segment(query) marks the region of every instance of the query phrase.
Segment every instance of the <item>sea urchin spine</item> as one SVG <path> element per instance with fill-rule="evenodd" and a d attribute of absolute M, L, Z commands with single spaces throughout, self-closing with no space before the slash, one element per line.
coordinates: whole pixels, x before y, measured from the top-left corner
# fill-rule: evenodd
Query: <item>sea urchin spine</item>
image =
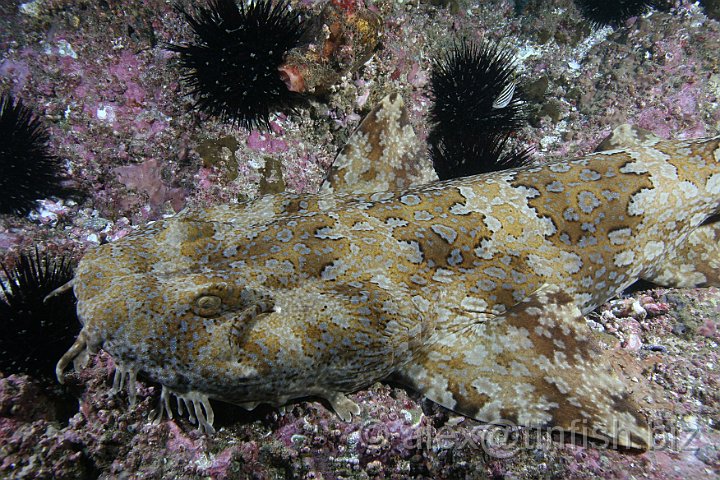
<path fill-rule="evenodd" d="M 582 14 L 593 26 L 598 27 L 608 25 L 616 27 L 632 17 L 641 15 L 652 7 L 665 8 L 660 1 L 650 0 L 575 0 L 576 5 Z"/>
<path fill-rule="evenodd" d="M 0 135 L 3 139 L 0 143 L 0 213 L 7 214 L 25 215 L 35 208 L 37 200 L 53 196 L 62 196 L 71 192 L 62 183 L 62 164 L 59 158 L 51 154 L 48 147 L 49 135 L 39 119 L 20 100 L 14 101 L 10 95 L 4 94 L 0 97 Z"/>
<path fill-rule="evenodd" d="M 467 41 L 457 44 L 432 66 L 431 85 L 434 102 L 430 114 L 430 120 L 436 125 L 448 131 L 471 128 L 477 131 L 498 133 L 512 131 L 524 125 L 523 102 L 518 91 L 502 108 L 493 108 L 493 105 L 507 87 L 515 81 L 516 73 L 512 53 L 493 43 L 486 42 L 479 45 Z"/>
<path fill-rule="evenodd" d="M 192 28 L 197 38 L 197 43 L 182 45 L 170 45 L 169 49 L 179 53 L 185 81 L 195 99 L 196 107 L 211 115 L 236 122 L 248 128 L 256 126 L 268 127 L 270 114 L 276 110 L 291 109 L 299 101 L 299 94 L 289 91 L 278 70 L 287 52 L 298 45 L 303 29 L 299 14 L 291 10 L 288 0 L 279 1 L 274 4 L 268 0 L 256 0 L 247 5 L 243 2 L 237 3 L 233 0 L 211 0 L 208 7 L 200 7 L 192 14 L 177 6 Z"/>
<path fill-rule="evenodd" d="M 67 258 L 53 259 L 46 253 L 42 255 L 35 249 L 34 255 L 25 253 L 20 255 L 15 266 L 9 269 L 0 263 L 0 269 L 4 272 L 6 279 L 0 282 L 0 327 L 2 334 L 0 338 L 0 370 L 3 374 L 22 373 L 47 379 L 54 378 L 56 362 L 72 344 L 80 329 L 80 324 L 77 317 L 75 297 L 69 292 L 44 300 L 49 293 L 70 281 L 73 276 L 73 271 Z"/>
<path fill-rule="evenodd" d="M 487 42 L 477 45 L 471 42 L 464 41 L 457 44 L 432 66 L 431 91 L 434 102 L 430 110 L 429 119 L 432 127 L 428 137 L 430 152 L 437 174 L 442 179 L 454 178 L 518 166 L 528 162 L 529 150 L 504 152 L 509 134 L 526 123 L 526 117 L 522 95 L 516 83 L 516 74 L 512 53 L 496 44 Z"/>

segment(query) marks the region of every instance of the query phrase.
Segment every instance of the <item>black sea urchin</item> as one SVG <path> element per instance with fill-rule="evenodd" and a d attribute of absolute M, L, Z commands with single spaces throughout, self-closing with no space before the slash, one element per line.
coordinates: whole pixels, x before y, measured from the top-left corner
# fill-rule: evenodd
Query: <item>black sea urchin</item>
<path fill-rule="evenodd" d="M 512 53 L 496 44 L 487 42 L 478 45 L 471 42 L 464 41 L 457 44 L 438 61 L 434 62 L 431 78 L 431 91 L 435 101 L 430 112 L 430 120 L 436 126 L 450 132 L 460 130 L 467 134 L 470 128 L 474 133 L 483 132 L 499 133 L 512 131 L 524 125 L 525 119 L 522 107 L 523 101 L 520 97 L 519 92 L 515 92 L 508 103 L 501 108 L 494 106 L 495 102 L 515 81 L 516 73 Z"/>
<path fill-rule="evenodd" d="M 62 186 L 61 178 L 62 165 L 60 159 L 50 153 L 48 147 L 49 135 L 38 118 L 20 101 L 14 102 L 10 95 L 3 94 L 0 99 L 0 213 L 24 215 L 34 208 L 38 199 L 67 194 L 69 190 Z"/>
<path fill-rule="evenodd" d="M 526 162 L 528 151 L 518 151 L 503 153 L 510 133 L 525 124 L 524 100 L 516 87 L 516 74 L 512 53 L 495 44 L 487 42 L 480 45 L 465 41 L 457 44 L 432 66 L 431 91 L 434 101 L 429 113 L 431 128 L 428 138 L 431 154 L 436 171 L 441 179 L 453 178 L 518 166 Z"/>
<path fill-rule="evenodd" d="M 298 13 L 290 10 L 288 1 L 279 1 L 274 4 L 268 0 L 257 0 L 247 5 L 243 1 L 239 5 L 233 0 L 211 0 L 208 7 L 199 7 L 193 15 L 178 7 L 196 34 L 197 43 L 184 45 L 170 45 L 170 50 L 180 53 L 180 61 L 185 72 L 184 79 L 195 98 L 197 107 L 211 115 L 237 122 L 245 127 L 268 126 L 270 113 L 275 110 L 292 108 L 300 98 L 299 94 L 289 91 L 278 70 L 286 53 L 297 45 L 303 31 Z"/>
<path fill-rule="evenodd" d="M 430 153 L 434 168 L 440 180 L 465 177 L 482 173 L 487 173 L 526 165 L 531 159 L 531 149 L 513 149 L 507 150 L 508 135 L 499 135 L 470 139 L 466 141 L 459 139 L 447 142 L 442 138 L 433 137 L 432 132 L 429 137 Z"/>
<path fill-rule="evenodd" d="M 653 0 L 575 0 L 576 5 L 584 17 L 592 24 L 596 26 L 603 26 L 608 25 L 617 26 L 631 17 L 641 15 L 651 7 L 659 5 Z"/>
<path fill-rule="evenodd" d="M 40 378 L 55 378 L 55 364 L 73 343 L 80 329 L 80 325 L 76 313 L 76 301 L 71 292 L 66 292 L 44 300 L 49 293 L 70 281 L 73 276 L 73 271 L 67 258 L 51 259 L 47 253 L 40 255 L 36 249 L 34 254 L 21 254 L 14 268 L 8 270 L 2 263 L 0 266 L 6 277 L 5 281 L 1 282 L 0 309 L 0 371 L 5 374 L 23 373 Z"/>

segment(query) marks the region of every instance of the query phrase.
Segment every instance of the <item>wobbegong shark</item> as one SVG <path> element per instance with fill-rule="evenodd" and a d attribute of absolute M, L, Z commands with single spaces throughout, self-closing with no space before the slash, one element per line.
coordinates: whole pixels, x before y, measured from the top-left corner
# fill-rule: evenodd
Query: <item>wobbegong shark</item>
<path fill-rule="evenodd" d="M 56 365 L 59 380 L 70 363 L 81 369 L 90 353 L 105 349 L 116 362 L 114 392 L 127 385 L 131 403 L 135 402 L 137 373 L 163 386 L 158 417 L 172 414 L 168 400 L 174 395 L 204 431 L 214 431 L 210 398 L 251 408 L 260 403 L 282 405 L 307 395 L 324 398 L 341 419 L 348 420 L 362 411 L 347 395 L 386 378 L 400 382 L 448 409 L 484 422 L 558 429 L 627 449 L 646 450 L 651 442 L 648 424 L 634 397 L 632 384 L 617 374 L 583 317 L 640 278 L 671 287 L 718 286 L 718 226 L 712 222 L 720 204 L 720 136 L 683 142 L 646 138 L 626 148 L 616 148 L 573 159 L 444 181 L 432 181 L 415 160 L 424 155 L 398 95 L 389 95 L 370 113 L 342 150 L 319 194 L 280 193 L 237 204 L 192 209 L 146 226 L 120 240 L 89 251 L 80 262 L 72 283 L 83 328 L 74 344 Z"/>

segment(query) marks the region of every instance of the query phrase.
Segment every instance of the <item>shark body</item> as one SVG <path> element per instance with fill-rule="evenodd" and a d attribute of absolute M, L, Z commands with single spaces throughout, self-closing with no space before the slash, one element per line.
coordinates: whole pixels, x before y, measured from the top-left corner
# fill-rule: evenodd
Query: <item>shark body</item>
<path fill-rule="evenodd" d="M 103 347 L 117 362 L 116 389 L 127 380 L 132 399 L 138 371 L 163 385 L 163 406 L 172 393 L 184 401 L 205 430 L 212 430 L 211 398 L 251 407 L 262 402 L 279 405 L 309 394 L 325 398 L 343 420 L 361 411 L 346 395 L 388 377 L 404 383 L 441 405 L 481 421 L 554 428 L 636 450 L 649 447 L 649 430 L 628 385 L 607 362 L 583 316 L 640 278 L 676 286 L 718 285 L 716 226 L 708 221 L 720 206 L 720 137 L 677 142 L 655 139 L 575 159 L 440 182 L 427 182 L 420 170 L 404 167 L 419 150 L 398 96 L 387 97 L 353 136 L 319 195 L 278 194 L 245 203 L 188 211 L 145 227 L 126 238 L 90 251 L 81 261 L 73 284 L 83 328 L 75 344 L 57 365 L 59 376 L 71 360 L 81 364 L 87 354 Z"/>

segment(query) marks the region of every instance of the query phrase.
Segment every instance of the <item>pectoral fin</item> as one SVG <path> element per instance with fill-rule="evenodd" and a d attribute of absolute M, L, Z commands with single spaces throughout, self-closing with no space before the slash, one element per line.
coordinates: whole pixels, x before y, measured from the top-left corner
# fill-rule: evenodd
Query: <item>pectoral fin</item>
<path fill-rule="evenodd" d="M 437 342 L 426 350 L 418 362 L 409 365 L 400 372 L 400 378 L 432 400 L 450 409 L 487 423 L 508 422 L 524 426 L 558 429 L 565 433 L 601 441 L 612 447 L 647 450 L 649 436 L 647 424 L 631 397 L 631 392 L 604 361 L 604 356 L 593 338 L 571 296 L 552 286 L 545 286 L 504 314 L 469 326 L 463 330 L 436 336 Z"/>

